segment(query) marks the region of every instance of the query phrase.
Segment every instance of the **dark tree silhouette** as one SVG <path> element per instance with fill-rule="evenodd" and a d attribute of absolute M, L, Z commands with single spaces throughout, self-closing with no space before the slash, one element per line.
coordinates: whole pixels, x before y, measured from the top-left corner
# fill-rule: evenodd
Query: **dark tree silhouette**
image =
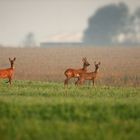
<path fill-rule="evenodd" d="M 114 44 L 113 38 L 119 34 L 125 31 L 125 27 L 126 27 L 129 20 L 129 10 L 127 5 L 123 3 L 118 3 L 120 4 L 112 4 L 99 8 L 94 15 L 89 18 L 88 22 L 88 26 L 86 30 L 84 31 L 83 42 L 88 44 L 101 45 L 110 45 Z"/>

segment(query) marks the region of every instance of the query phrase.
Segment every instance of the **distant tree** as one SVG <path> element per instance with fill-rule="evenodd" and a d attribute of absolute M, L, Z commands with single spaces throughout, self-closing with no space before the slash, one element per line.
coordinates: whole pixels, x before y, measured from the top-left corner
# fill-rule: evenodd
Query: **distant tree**
<path fill-rule="evenodd" d="M 124 3 L 121 3 L 117 4 L 110 4 L 102 7 L 98 9 L 97 10 L 94 15 L 91 16 L 88 21 L 88 27 L 84 30 L 83 41 L 83 42 L 87 44 L 102 45 L 100 46 L 107 45 L 123 45 L 130 46 L 139 45 L 140 43 L 140 7 L 135 10 L 134 13 L 130 13 L 129 7 Z"/>
<path fill-rule="evenodd" d="M 135 21 L 136 24 L 135 29 L 137 33 L 138 37 L 139 36 L 138 40 L 140 41 L 140 6 L 136 11 L 134 15 L 135 15 L 135 19 L 136 23 Z"/>
<path fill-rule="evenodd" d="M 140 20 L 140 8 L 139 6 L 136 10 L 135 14 Z"/>
<path fill-rule="evenodd" d="M 125 23 L 127 23 L 124 29 L 123 31 L 122 29 L 123 36 L 124 34 L 124 39 L 123 44 L 130 45 L 128 46 L 139 45 L 140 43 L 140 8 L 137 8 L 135 12 L 133 14 L 129 15 L 129 20 Z"/>
<path fill-rule="evenodd" d="M 36 45 L 35 37 L 34 33 L 30 32 L 25 36 L 25 38 L 23 42 L 24 47 L 35 47 Z"/>
<path fill-rule="evenodd" d="M 127 20 L 129 13 L 128 6 L 123 3 L 119 3 L 118 5 L 116 4 L 112 4 L 99 8 L 94 15 L 91 16 L 88 21 L 88 26 L 86 30 L 84 31 L 83 42 L 91 44 L 100 45 L 109 45 L 113 44 L 112 38 L 118 34 L 121 33 L 125 26 L 125 24 Z"/>

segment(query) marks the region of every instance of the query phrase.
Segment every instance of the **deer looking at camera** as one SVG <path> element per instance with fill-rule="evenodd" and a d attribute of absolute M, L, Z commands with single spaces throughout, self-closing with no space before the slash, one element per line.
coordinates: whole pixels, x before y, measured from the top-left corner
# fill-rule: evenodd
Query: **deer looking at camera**
<path fill-rule="evenodd" d="M 0 69 L 0 78 L 4 79 L 7 78 L 8 78 L 9 81 L 8 81 L 10 84 L 11 86 L 11 82 L 13 78 L 14 70 L 14 63 L 16 59 L 15 57 L 13 60 L 10 58 L 9 59 L 11 66 L 10 68 L 4 69 Z"/>
<path fill-rule="evenodd" d="M 65 82 L 64 80 L 64 85 L 68 85 L 68 81 L 72 78 L 78 78 L 79 77 L 81 73 L 83 73 L 87 72 L 87 67 L 90 65 L 88 61 L 87 62 L 87 58 L 83 58 L 82 60 L 83 64 L 83 68 L 79 69 L 74 69 L 70 68 L 65 71 L 64 73 L 66 77 Z"/>
<path fill-rule="evenodd" d="M 95 67 L 95 71 L 94 72 L 82 73 L 81 73 L 79 78 L 78 79 L 76 83 L 76 85 L 80 84 L 84 84 L 82 83 L 86 80 L 91 80 L 93 84 L 94 87 L 96 77 L 97 77 L 98 72 L 99 68 L 99 67 L 101 63 L 99 61 L 98 63 L 94 62 Z"/>

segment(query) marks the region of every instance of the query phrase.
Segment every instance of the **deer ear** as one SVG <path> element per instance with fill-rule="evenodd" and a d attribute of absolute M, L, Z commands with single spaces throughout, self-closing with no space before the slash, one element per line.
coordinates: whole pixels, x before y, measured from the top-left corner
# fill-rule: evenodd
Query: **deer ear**
<path fill-rule="evenodd" d="M 9 58 L 9 61 L 11 61 L 11 58 Z"/>
<path fill-rule="evenodd" d="M 98 62 L 98 65 L 102 64 L 100 63 L 102 62 Z"/>
<path fill-rule="evenodd" d="M 14 60 L 15 62 L 16 58 L 15 56 L 13 60 Z"/>

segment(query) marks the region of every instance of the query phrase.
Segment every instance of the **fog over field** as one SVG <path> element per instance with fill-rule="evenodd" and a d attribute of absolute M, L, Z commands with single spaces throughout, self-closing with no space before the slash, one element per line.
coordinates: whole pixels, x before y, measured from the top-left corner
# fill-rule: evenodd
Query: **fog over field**
<path fill-rule="evenodd" d="M 0 46 L 23 47 L 35 46 L 39 46 L 41 42 L 82 42 L 88 44 L 104 46 L 109 45 L 118 45 L 135 46 L 139 46 L 140 42 L 140 4 L 138 0 L 106 0 L 102 1 L 98 0 L 77 0 L 79 1 L 71 0 L 58 0 L 60 1 L 52 0 L 19 0 L 12 0 L 14 1 L 6 0 L 0 0 L 0 18 L 1 22 L 0 27 Z"/>

